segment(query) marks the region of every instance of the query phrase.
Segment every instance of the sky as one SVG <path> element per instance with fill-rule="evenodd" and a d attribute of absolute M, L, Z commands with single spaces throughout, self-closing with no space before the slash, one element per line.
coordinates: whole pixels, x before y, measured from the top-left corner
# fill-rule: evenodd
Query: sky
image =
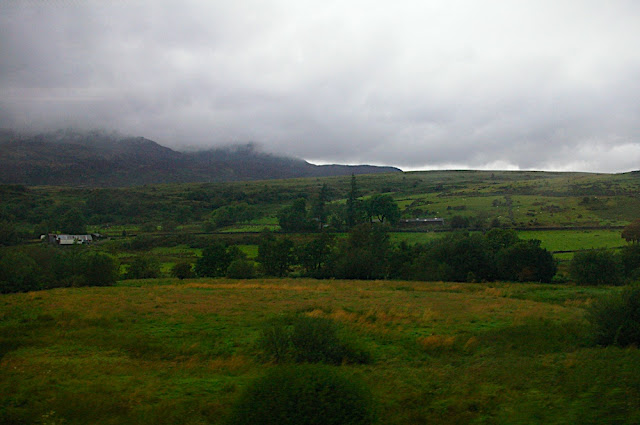
<path fill-rule="evenodd" d="M 69 128 L 104 129 L 147 138 L 176 149 L 206 148 L 254 141 L 266 151 L 294 156 L 316 163 L 393 165 L 406 170 L 449 169 L 541 170 L 619 172 L 640 169 L 640 1 L 538 0 L 357 1 L 253 0 L 168 1 L 164 0 L 5 0 L 0 3 L 0 127 L 36 131 Z"/>

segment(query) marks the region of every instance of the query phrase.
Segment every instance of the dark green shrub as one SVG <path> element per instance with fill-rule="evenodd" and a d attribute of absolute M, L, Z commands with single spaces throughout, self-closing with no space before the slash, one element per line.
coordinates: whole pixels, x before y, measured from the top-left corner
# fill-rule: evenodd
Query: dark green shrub
<path fill-rule="evenodd" d="M 21 252 L 5 252 L 0 259 L 0 293 L 25 292 L 41 289 L 37 277 L 37 272 L 38 266 L 32 258 Z"/>
<path fill-rule="evenodd" d="M 296 318 L 291 334 L 291 340 L 293 351 L 295 361 L 312 363 L 323 362 L 333 364 L 340 364 L 347 354 L 347 348 L 338 338 L 336 325 L 329 319 L 300 316 Z"/>
<path fill-rule="evenodd" d="M 93 252 L 85 255 L 83 268 L 84 282 L 86 286 L 107 286 L 114 285 L 120 276 L 119 275 L 119 264 L 113 257 L 105 253 L 97 252 Z"/>
<path fill-rule="evenodd" d="M 157 258 L 145 255 L 135 256 L 128 268 L 125 278 L 130 279 L 136 279 L 155 278 L 159 277 L 161 273 L 159 260 Z"/>
<path fill-rule="evenodd" d="M 227 267 L 226 277 L 232 279 L 251 279 L 255 277 L 255 267 L 252 261 L 247 260 L 243 259 L 237 259 L 232 261 L 228 268 Z"/>
<path fill-rule="evenodd" d="M 621 249 L 618 255 L 623 273 L 625 278 L 631 281 L 635 281 L 640 280 L 640 244 L 631 244 L 626 246 Z"/>
<path fill-rule="evenodd" d="M 267 276 L 277 276 L 281 277 L 286 275 L 295 261 L 294 243 L 288 238 L 277 239 L 271 234 L 265 231 L 262 235 L 259 245 L 257 261 L 259 262 L 262 270 Z"/>
<path fill-rule="evenodd" d="M 365 223 L 353 227 L 349 233 L 348 238 L 340 243 L 339 250 L 333 269 L 335 277 L 345 279 L 382 279 L 388 275 L 388 265 L 392 250 L 387 224 L 369 224 Z"/>
<path fill-rule="evenodd" d="M 431 262 L 435 261 L 444 265 L 444 267 L 439 267 L 440 272 L 446 272 L 445 280 L 464 282 L 472 278 L 479 280 L 492 280 L 495 276 L 495 263 L 492 258 L 490 250 L 487 247 L 483 235 L 477 234 L 456 233 L 449 236 L 435 240 L 428 244 L 427 251 L 427 257 Z"/>
<path fill-rule="evenodd" d="M 171 275 L 179 279 L 191 278 L 194 277 L 193 266 L 191 263 L 185 261 L 185 262 L 176 263 L 171 269 Z"/>
<path fill-rule="evenodd" d="M 5 246 L 18 245 L 21 241 L 20 235 L 13 224 L 6 221 L 0 221 L 0 246 Z"/>
<path fill-rule="evenodd" d="M 372 397 L 363 384 L 326 366 L 314 365 L 298 365 L 273 369 L 263 377 L 253 382 L 239 398 L 227 423 L 233 425 L 360 425 L 371 424 L 374 419 L 374 413 Z"/>
<path fill-rule="evenodd" d="M 621 346 L 636 345 L 640 345 L 640 286 L 632 286 L 624 289 L 621 293 L 600 299 L 593 303 L 589 309 L 587 317 L 593 326 L 594 330 L 595 342 L 602 345 L 616 345 Z"/>
<path fill-rule="evenodd" d="M 195 266 L 195 272 L 198 277 L 218 277 L 225 276 L 228 268 L 232 261 L 239 258 L 242 258 L 243 255 L 236 246 L 225 246 L 223 243 L 215 242 L 203 249 L 201 257 L 197 259 Z"/>
<path fill-rule="evenodd" d="M 371 359 L 370 354 L 365 350 L 357 345 L 353 336 L 346 338 L 341 335 L 338 327 L 331 319 L 302 316 L 294 316 L 273 321 L 264 329 L 260 341 L 260 345 L 266 355 L 276 362 L 280 363 L 290 361 L 302 363 L 326 363 L 330 364 L 355 363 L 369 363 Z"/>
<path fill-rule="evenodd" d="M 292 359 L 291 328 L 282 320 L 277 320 L 272 322 L 262 330 L 261 336 L 259 340 L 259 345 L 269 359 L 274 361 L 277 363 L 284 363 Z"/>
<path fill-rule="evenodd" d="M 539 240 L 529 240 L 518 242 L 506 248 L 500 250 L 497 255 L 497 267 L 499 276 L 503 279 L 524 282 L 530 281 L 543 282 L 550 282 L 555 274 L 557 269 L 556 264 L 551 253 L 545 249 L 541 248 Z"/>
<path fill-rule="evenodd" d="M 617 285 L 621 283 L 620 268 L 613 253 L 609 251 L 601 250 L 588 250 L 590 251 L 577 252 L 574 256 L 570 264 L 569 270 L 571 278 L 579 285 Z"/>

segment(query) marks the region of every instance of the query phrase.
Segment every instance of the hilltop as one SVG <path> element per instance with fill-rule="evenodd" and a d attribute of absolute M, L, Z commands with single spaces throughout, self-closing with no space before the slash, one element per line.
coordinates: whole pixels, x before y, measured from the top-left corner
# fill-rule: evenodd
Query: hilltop
<path fill-rule="evenodd" d="M 261 152 L 254 144 L 248 144 L 190 152 L 182 152 L 168 148 L 144 137 L 126 137 L 113 132 L 95 131 L 85 132 L 66 130 L 25 136 L 7 129 L 0 132 L 0 184 L 53 185 L 118 187 L 148 184 L 260 180 L 305 177 L 316 177 L 397 172 L 402 171 L 392 167 L 332 165 L 316 165 L 300 159 Z"/>

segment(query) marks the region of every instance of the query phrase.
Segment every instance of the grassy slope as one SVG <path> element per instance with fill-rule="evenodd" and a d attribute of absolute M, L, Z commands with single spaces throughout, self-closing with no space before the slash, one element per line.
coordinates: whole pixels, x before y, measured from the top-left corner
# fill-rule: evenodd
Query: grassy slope
<path fill-rule="evenodd" d="M 504 224 L 526 227 L 547 226 L 555 227 L 624 225 L 636 217 L 640 208 L 640 174 L 597 174 L 575 173 L 462 171 L 431 171 L 358 176 L 357 180 L 361 195 L 365 197 L 375 193 L 390 193 L 404 210 L 419 208 L 427 216 L 450 218 L 455 215 L 470 216 L 482 216 L 488 220 L 498 218 Z M 205 199 L 226 193 L 242 194 L 241 198 L 258 203 L 260 210 L 267 215 L 254 221 L 227 229 L 231 231 L 260 229 L 264 226 L 278 225 L 275 215 L 279 209 L 299 197 L 313 198 L 326 183 L 335 202 L 344 202 L 349 189 L 350 177 L 331 177 L 230 183 L 223 184 L 203 183 L 154 185 L 115 189 L 111 193 L 126 200 L 137 199 L 145 205 L 145 223 L 160 225 L 167 216 L 176 218 L 181 226 L 201 225 L 199 221 L 191 222 L 193 215 L 189 212 L 197 211 L 201 218 L 206 218 L 210 208 L 206 202 L 197 200 L 194 194 L 203 194 Z M 82 206 L 92 190 L 86 188 L 33 187 L 29 189 L 28 197 L 44 205 L 57 205 L 68 204 Z M 116 236 L 123 230 L 137 231 L 139 226 L 107 227 L 99 223 L 93 223 L 92 229 Z M 589 203 L 583 203 L 585 197 L 591 198 Z"/>
<path fill-rule="evenodd" d="M 173 280 L 130 281 L 120 287 L 65 289 L 0 296 L 0 338 L 3 357 L 0 361 L 0 423 L 120 424 L 125 423 L 221 423 L 240 390 L 271 365 L 263 363 L 255 346 L 261 324 L 280 313 L 295 312 L 333 318 L 357 333 L 376 359 L 372 365 L 340 367 L 365 379 L 380 404 L 380 424 L 469 424 L 515 424 L 636 423 L 640 422 L 640 354 L 637 349 L 591 348 L 583 308 L 593 296 L 617 290 L 613 288 L 577 288 L 563 285 L 479 284 L 295 280 L 196 280 L 184 283 Z"/>

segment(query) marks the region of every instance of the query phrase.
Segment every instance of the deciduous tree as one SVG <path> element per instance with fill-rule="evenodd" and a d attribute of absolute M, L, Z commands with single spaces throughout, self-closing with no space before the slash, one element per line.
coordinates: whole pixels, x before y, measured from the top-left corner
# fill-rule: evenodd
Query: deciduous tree
<path fill-rule="evenodd" d="M 571 278 L 578 284 L 583 285 L 616 285 L 621 283 L 620 273 L 620 269 L 615 257 L 612 252 L 604 250 L 589 250 L 575 253 L 569 268 Z"/>
<path fill-rule="evenodd" d="M 295 260 L 294 247 L 293 243 L 290 239 L 286 238 L 277 239 L 269 233 L 265 233 L 262 237 L 259 245 L 257 261 L 260 263 L 265 274 L 271 276 L 283 276 L 288 273 Z"/>
<path fill-rule="evenodd" d="M 227 269 L 233 260 L 240 257 L 242 255 L 237 247 L 228 247 L 221 243 L 217 242 L 203 249 L 202 256 L 196 261 L 195 268 L 195 274 L 201 277 L 218 277 L 225 276 Z"/>
<path fill-rule="evenodd" d="M 369 221 L 372 222 L 376 220 L 383 224 L 386 221 L 394 225 L 400 218 L 401 213 L 397 204 L 393 198 L 389 195 L 375 194 L 364 202 L 364 208 L 367 214 Z"/>
<path fill-rule="evenodd" d="M 626 241 L 636 244 L 640 241 L 640 219 L 636 219 L 624 228 L 621 235 Z"/>
<path fill-rule="evenodd" d="M 314 226 L 311 220 L 308 219 L 306 201 L 303 197 L 294 201 L 294 203 L 290 206 L 282 209 L 278 214 L 278 219 L 280 227 L 287 232 L 302 232 L 311 230 Z"/>

